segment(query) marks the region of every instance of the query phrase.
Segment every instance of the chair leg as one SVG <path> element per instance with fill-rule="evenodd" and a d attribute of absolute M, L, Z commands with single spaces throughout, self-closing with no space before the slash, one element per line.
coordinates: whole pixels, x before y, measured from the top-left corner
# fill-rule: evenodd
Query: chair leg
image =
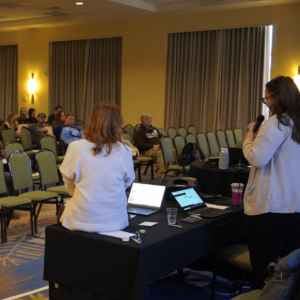
<path fill-rule="evenodd" d="M 169 171 L 166 171 L 163 178 L 161 182 L 161 184 L 164 184 L 164 181 L 167 176 L 167 175 Z"/>
<path fill-rule="evenodd" d="M 216 264 L 214 269 L 212 281 L 211 290 L 211 296 L 210 300 L 214 300 L 215 290 L 216 279 L 217 273 L 218 265 Z"/>
<path fill-rule="evenodd" d="M 149 167 L 149 162 L 146 166 L 145 170 L 144 171 L 143 175 L 146 175 L 147 172 Z"/>
<path fill-rule="evenodd" d="M 155 179 L 154 178 L 154 164 L 155 163 L 151 162 L 151 180 Z"/>
<path fill-rule="evenodd" d="M 14 211 L 14 209 L 9 209 L 11 210 L 7 210 L 7 214 L 8 212 L 7 217 L 5 224 L 5 228 L 8 228 Z"/>
<path fill-rule="evenodd" d="M 5 242 L 4 239 L 4 225 L 3 218 L 4 220 L 4 215 L 2 210 L 0 210 L 0 215 L 1 231 L 1 243 L 3 244 Z"/>
<path fill-rule="evenodd" d="M 33 214 L 34 220 L 35 233 L 38 233 L 37 228 L 37 218 L 36 211 L 37 203 L 35 202 L 33 202 L 33 212 L 34 216 Z"/>
<path fill-rule="evenodd" d="M 34 224 L 33 220 L 34 216 L 33 205 L 32 202 L 29 207 L 30 209 L 30 216 L 31 230 L 31 234 L 34 235 Z"/>
<path fill-rule="evenodd" d="M 138 170 L 138 179 L 140 183 L 141 181 L 141 166 L 139 163 Z"/>

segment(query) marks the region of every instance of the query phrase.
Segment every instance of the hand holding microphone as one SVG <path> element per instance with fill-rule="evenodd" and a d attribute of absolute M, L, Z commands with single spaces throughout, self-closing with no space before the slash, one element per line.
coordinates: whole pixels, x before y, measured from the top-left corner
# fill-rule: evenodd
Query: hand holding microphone
<path fill-rule="evenodd" d="M 245 139 L 250 138 L 254 139 L 255 137 L 255 133 L 257 133 L 260 126 L 263 122 L 265 118 L 263 115 L 259 115 L 257 118 L 257 119 L 256 123 L 253 122 L 248 124 L 247 129 L 247 133 L 245 137 Z"/>

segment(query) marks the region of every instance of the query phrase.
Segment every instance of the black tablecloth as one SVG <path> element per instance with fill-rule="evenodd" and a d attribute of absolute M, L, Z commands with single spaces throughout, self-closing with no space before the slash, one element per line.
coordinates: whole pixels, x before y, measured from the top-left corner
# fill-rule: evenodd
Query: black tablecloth
<path fill-rule="evenodd" d="M 200 183 L 201 183 L 198 187 L 198 192 L 202 192 L 206 194 L 220 194 L 226 197 L 231 197 L 231 183 L 237 182 L 236 183 L 240 182 L 244 184 L 244 188 L 246 187 L 248 180 L 250 169 L 245 165 L 243 171 L 237 171 L 235 165 L 231 166 L 227 169 L 219 169 L 218 167 L 212 168 L 205 167 L 202 161 L 196 161 L 191 164 L 190 169 L 188 175 L 190 177 L 197 178 Z"/>
<path fill-rule="evenodd" d="M 130 220 L 130 225 L 124 230 L 132 233 L 140 229 L 146 229 L 146 233 L 142 235 L 143 244 L 138 244 L 132 241 L 126 242 L 116 238 L 95 234 L 69 230 L 59 225 L 51 225 L 46 228 L 45 264 L 44 273 L 44 279 L 53 283 L 58 283 L 119 299 L 126 299 L 139 300 L 146 299 L 148 292 L 148 282 L 184 267 L 198 259 L 218 250 L 231 240 L 243 235 L 243 209 L 233 206 L 229 208 L 236 213 L 233 221 L 223 226 L 211 226 L 207 222 L 220 225 L 228 222 L 234 216 L 234 212 L 212 220 L 207 219 L 196 225 L 182 222 L 182 228 L 178 228 L 167 226 L 167 217 L 164 209 L 159 213 L 146 217 L 138 216 Z M 138 225 L 145 221 L 159 222 L 154 227 L 145 227 Z M 183 214 L 179 214 L 179 218 L 184 218 Z"/>

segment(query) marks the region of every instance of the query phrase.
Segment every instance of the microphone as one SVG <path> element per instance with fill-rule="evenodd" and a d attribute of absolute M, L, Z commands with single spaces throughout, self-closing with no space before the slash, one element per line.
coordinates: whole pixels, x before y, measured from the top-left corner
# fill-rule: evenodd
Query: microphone
<path fill-rule="evenodd" d="M 263 115 L 259 115 L 257 118 L 256 123 L 253 129 L 253 131 L 255 134 L 258 130 L 263 121 L 264 121 L 265 117 Z"/>

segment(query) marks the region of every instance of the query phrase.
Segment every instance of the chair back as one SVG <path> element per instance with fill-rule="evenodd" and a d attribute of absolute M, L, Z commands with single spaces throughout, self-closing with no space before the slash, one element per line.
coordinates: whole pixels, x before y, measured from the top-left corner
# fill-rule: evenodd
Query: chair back
<path fill-rule="evenodd" d="M 0 170 L 0 194 L 7 194 L 7 188 L 5 179 L 4 174 L 4 166 L 2 160 L 0 160 L 1 161 Z"/>
<path fill-rule="evenodd" d="M 134 128 L 136 129 L 134 130 L 138 130 L 140 128 L 141 124 L 139 123 L 140 124 L 136 124 Z"/>
<path fill-rule="evenodd" d="M 196 128 L 192 125 L 189 125 L 187 129 L 188 133 L 193 134 L 195 136 L 197 136 L 197 132 Z"/>
<path fill-rule="evenodd" d="M 12 142 L 8 142 L 5 146 L 5 155 L 7 159 L 10 155 L 12 153 L 17 150 L 25 151 L 24 150 L 24 149 L 22 145 L 23 144 L 21 144 L 17 141 L 10 141 Z"/>
<path fill-rule="evenodd" d="M 130 134 L 126 132 L 122 132 L 124 133 L 122 135 L 124 140 L 128 140 L 131 144 L 132 142 L 132 138 Z"/>
<path fill-rule="evenodd" d="M 207 134 L 207 138 L 210 149 L 211 156 L 212 155 L 220 154 L 219 153 L 219 148 L 217 144 L 217 140 L 215 134 L 212 132 L 210 130 Z"/>
<path fill-rule="evenodd" d="M 171 163 L 175 163 L 176 162 L 173 150 L 173 145 L 172 140 L 168 137 L 163 137 L 160 141 L 160 148 L 161 148 L 164 159 L 164 162 L 166 166 Z"/>
<path fill-rule="evenodd" d="M 167 137 L 168 135 L 168 133 L 162 128 L 158 128 L 158 130 L 162 136 L 163 136 Z"/>
<path fill-rule="evenodd" d="M 196 143 L 197 144 L 196 138 L 195 135 L 191 134 L 188 134 L 186 137 L 186 143 Z"/>
<path fill-rule="evenodd" d="M 13 185 L 15 190 L 23 189 L 32 187 L 33 185 L 31 170 L 31 162 L 30 158 L 28 154 L 20 150 L 16 150 L 10 155 L 8 159 L 8 163 L 10 170 L 11 175 L 12 177 Z"/>
<path fill-rule="evenodd" d="M 171 127 L 169 127 L 167 131 L 168 135 L 170 139 L 174 139 L 177 134 L 177 132 L 175 128 Z"/>
<path fill-rule="evenodd" d="M 124 131 L 130 134 L 131 136 L 132 138 L 135 131 L 135 129 L 132 125 L 128 124 L 124 127 Z"/>
<path fill-rule="evenodd" d="M 54 152 L 53 153 L 50 149 L 42 148 L 36 155 L 36 159 L 39 171 L 41 183 L 42 187 L 50 184 L 54 184 L 60 181 L 59 179 L 57 167 L 56 162 L 56 156 Z"/>
<path fill-rule="evenodd" d="M 41 148 L 45 148 L 50 150 L 55 154 L 56 160 L 56 161 L 58 160 L 57 153 L 57 146 L 56 139 L 54 137 L 47 135 L 46 135 L 40 140 Z"/>
<path fill-rule="evenodd" d="M 209 154 L 209 147 L 208 145 L 206 136 L 201 132 L 200 131 L 197 135 L 197 139 L 199 146 L 201 149 L 204 155 L 205 156 L 209 156 L 210 152 Z"/>
<path fill-rule="evenodd" d="M 78 125 L 82 125 L 84 127 L 85 126 L 85 122 L 81 120 L 78 120 L 73 124 L 78 127 Z"/>
<path fill-rule="evenodd" d="M 4 129 L 1 133 L 2 135 L 3 143 L 5 146 L 8 142 L 12 141 L 16 141 L 15 131 L 11 129 L 7 129 L 7 130 Z"/>
<path fill-rule="evenodd" d="M 177 130 L 178 134 L 182 136 L 184 139 L 186 137 L 187 133 L 186 129 L 183 127 L 179 127 Z"/>
<path fill-rule="evenodd" d="M 29 129 L 23 127 L 21 131 L 21 137 L 20 135 L 21 144 L 23 145 L 24 151 L 30 150 L 34 149 L 33 148 L 32 136 L 31 133 Z"/>
<path fill-rule="evenodd" d="M 82 132 L 85 128 L 85 126 L 81 124 L 79 124 L 75 126 L 78 127 Z"/>
<path fill-rule="evenodd" d="M 218 143 L 221 149 L 222 148 L 227 148 L 228 146 L 228 144 L 227 144 L 224 132 L 222 130 L 218 130 L 217 133 L 217 137 Z"/>
<path fill-rule="evenodd" d="M 174 142 L 177 158 L 178 160 L 181 157 L 182 153 L 182 151 L 185 145 L 185 141 L 183 137 L 181 135 L 177 135 L 173 140 Z"/>
<path fill-rule="evenodd" d="M 236 144 L 240 142 L 242 139 L 242 135 L 241 131 L 237 126 L 234 130 L 234 133 Z"/>
<path fill-rule="evenodd" d="M 228 129 L 225 131 L 226 139 L 227 137 L 228 146 L 231 147 L 235 147 L 234 135 L 233 134 L 232 130 Z"/>

